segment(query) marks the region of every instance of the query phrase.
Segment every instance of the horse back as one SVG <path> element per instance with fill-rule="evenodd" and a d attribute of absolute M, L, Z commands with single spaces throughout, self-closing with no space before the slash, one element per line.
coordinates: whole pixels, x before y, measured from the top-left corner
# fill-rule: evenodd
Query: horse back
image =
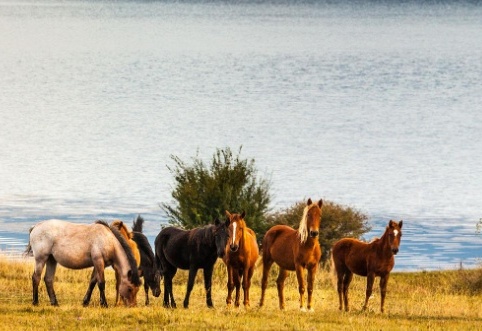
<path fill-rule="evenodd" d="M 65 267 L 73 269 L 80 269 L 90 267 L 93 265 L 92 259 L 97 257 L 112 261 L 114 257 L 116 239 L 108 227 L 100 224 L 77 224 L 59 220 L 48 220 L 41 222 L 34 226 L 30 234 L 30 242 L 35 257 L 40 259 L 44 256 L 52 255 L 56 261 Z"/>
<path fill-rule="evenodd" d="M 187 269 L 189 268 L 189 255 L 187 251 L 187 248 L 189 236 L 188 231 L 173 227 L 168 227 L 161 230 L 155 240 L 155 245 L 156 255 L 162 264 L 168 263 L 169 264 L 176 268 Z"/>
<path fill-rule="evenodd" d="M 299 241 L 297 231 L 290 227 L 285 225 L 276 225 L 269 229 L 266 233 L 263 239 L 263 261 L 271 260 L 275 262 L 284 269 L 289 270 L 295 270 L 295 255 L 299 246 Z"/>
<path fill-rule="evenodd" d="M 366 276 L 370 272 L 380 275 L 390 272 L 394 264 L 394 258 L 386 260 L 378 258 L 376 247 L 377 242 L 366 243 L 353 238 L 344 238 L 334 244 L 332 250 L 332 256 L 335 267 L 337 271 L 342 271 L 347 269 L 356 274 L 362 276 Z"/>

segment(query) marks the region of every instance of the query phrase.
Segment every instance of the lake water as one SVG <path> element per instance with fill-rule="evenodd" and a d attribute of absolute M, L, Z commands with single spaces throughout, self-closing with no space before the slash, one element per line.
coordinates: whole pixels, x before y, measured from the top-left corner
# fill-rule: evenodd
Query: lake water
<path fill-rule="evenodd" d="M 482 215 L 482 6 L 459 2 L 394 4 L 357 1 L 327 2 L 256 2 L 221 1 L 180 3 L 175 1 L 0 1 L 0 249 L 17 252 L 26 246 L 29 227 L 42 219 L 57 217 L 78 222 L 91 222 L 98 218 L 120 218 L 130 223 L 139 212 L 146 218 L 145 230 L 152 242 L 165 219 L 158 204 L 172 201 L 170 195 L 174 182 L 166 166 L 172 165 L 170 154 L 187 161 L 196 156 L 209 161 L 216 148 L 243 146 L 241 156 L 255 159 L 259 176 L 272 181 L 273 209 L 283 208 L 308 197 L 321 198 L 354 207 L 368 214 L 374 230 L 365 237 L 380 236 L 389 219 L 404 219 L 404 237 L 394 270 L 435 270 L 480 265 L 482 235 L 476 234 L 476 225 Z"/>

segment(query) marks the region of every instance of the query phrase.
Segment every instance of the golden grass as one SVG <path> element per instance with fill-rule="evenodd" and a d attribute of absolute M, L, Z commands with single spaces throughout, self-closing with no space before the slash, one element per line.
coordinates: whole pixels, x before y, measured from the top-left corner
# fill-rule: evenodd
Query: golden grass
<path fill-rule="evenodd" d="M 273 267 L 266 295 L 265 306 L 261 309 L 257 308 L 260 295 L 261 266 L 257 268 L 253 281 L 251 293 L 251 308 L 225 308 L 226 288 L 226 272 L 221 260 L 216 264 L 213 282 L 213 295 L 214 309 L 207 309 L 205 302 L 205 293 L 202 280 L 202 271 L 199 272 L 191 297 L 189 308 L 166 309 L 162 307 L 162 298 L 151 298 L 151 305 L 145 308 L 143 289 L 138 293 L 138 308 L 114 307 L 115 295 L 114 274 L 112 269 L 106 269 L 106 294 L 110 308 L 99 307 L 98 290 L 94 291 L 90 307 L 82 307 L 82 299 L 87 287 L 90 270 L 69 270 L 58 266 L 55 284 L 59 307 L 50 306 L 44 283 L 40 285 L 39 306 L 32 306 L 31 274 L 33 269 L 33 259 L 12 261 L 0 257 L 0 330 L 251 330 L 464 330 L 482 330 L 482 296 L 466 294 L 454 285 L 460 277 L 460 271 L 401 273 L 393 273 L 389 282 L 384 315 L 379 312 L 378 284 L 374 289 L 375 295 L 370 301 L 370 308 L 364 312 L 359 311 L 364 301 L 365 279 L 355 275 L 350 294 L 352 311 L 346 313 L 338 311 L 338 301 L 331 274 L 321 270 L 317 277 L 314 298 L 314 313 L 299 312 L 297 285 L 294 273 L 290 274 L 285 287 L 286 311 L 279 311 L 275 280 L 277 267 Z M 179 270 L 174 280 L 174 293 L 178 307 L 182 307 L 188 272 Z M 464 271 L 465 276 L 479 271 Z"/>

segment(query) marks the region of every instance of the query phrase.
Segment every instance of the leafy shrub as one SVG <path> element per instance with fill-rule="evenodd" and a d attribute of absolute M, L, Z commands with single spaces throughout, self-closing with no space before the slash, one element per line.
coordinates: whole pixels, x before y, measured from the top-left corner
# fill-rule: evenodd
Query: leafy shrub
<path fill-rule="evenodd" d="M 237 155 L 233 155 L 229 147 L 222 150 L 218 148 L 212 158 L 211 164 L 207 165 L 197 157 L 192 159 L 192 164 L 188 164 L 175 156 L 170 157 L 175 163 L 174 167 L 168 167 L 174 177 L 176 184 L 171 196 L 175 201 L 173 205 L 162 203 L 161 207 L 166 213 L 170 224 L 181 226 L 185 228 L 192 228 L 212 223 L 215 218 L 224 219 L 226 210 L 233 212 L 246 212 L 246 224 L 259 234 L 263 227 L 266 212 L 271 199 L 269 193 L 269 181 L 258 178 L 254 159 L 247 160 L 240 157 L 242 147 L 240 147 Z"/>

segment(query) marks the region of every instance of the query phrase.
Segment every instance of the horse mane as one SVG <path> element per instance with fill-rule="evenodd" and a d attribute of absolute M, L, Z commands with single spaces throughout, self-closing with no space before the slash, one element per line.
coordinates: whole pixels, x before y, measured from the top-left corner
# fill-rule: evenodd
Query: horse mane
<path fill-rule="evenodd" d="M 111 224 L 111 226 L 113 226 L 117 228 L 119 232 L 123 233 L 124 232 L 128 238 L 128 239 L 132 239 L 132 231 L 129 230 L 123 221 L 119 220 L 114 220 Z"/>
<path fill-rule="evenodd" d="M 117 239 L 123 248 L 126 254 L 132 273 L 131 278 L 131 282 L 136 286 L 140 286 L 141 283 L 138 272 L 137 263 L 131 248 L 124 237 L 121 234 L 118 229 L 114 226 L 110 226 L 104 221 L 98 220 L 95 224 L 100 224 L 108 227 Z"/>
<path fill-rule="evenodd" d="M 134 219 L 133 224 L 132 231 L 142 233 L 143 231 L 143 227 L 144 219 L 139 215 Z"/>
<path fill-rule="evenodd" d="M 304 209 L 302 218 L 301 219 L 298 230 L 298 234 L 300 238 L 300 242 L 301 244 L 305 243 L 308 237 L 307 217 L 308 212 L 311 206 L 312 205 L 306 205 Z"/>
<path fill-rule="evenodd" d="M 133 238 L 132 238 L 136 243 L 138 247 L 139 251 L 145 252 L 153 264 L 155 258 L 153 253 L 152 248 L 149 243 L 147 237 L 143 234 L 139 232 L 133 232 Z"/>

